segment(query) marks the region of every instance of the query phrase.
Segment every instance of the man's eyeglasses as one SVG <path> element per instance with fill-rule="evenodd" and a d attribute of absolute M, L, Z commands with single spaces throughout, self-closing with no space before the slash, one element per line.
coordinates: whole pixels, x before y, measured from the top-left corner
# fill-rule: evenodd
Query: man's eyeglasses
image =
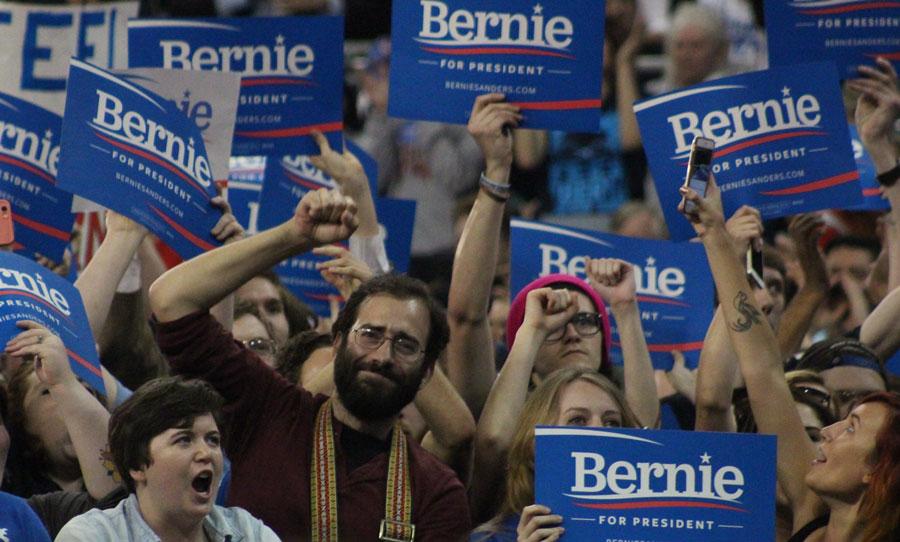
<path fill-rule="evenodd" d="M 574 315 L 567 324 L 552 332 L 546 337 L 545 342 L 555 342 L 561 340 L 565 334 L 568 324 L 572 324 L 580 337 L 587 337 L 595 335 L 600 331 L 602 324 L 602 320 L 599 314 L 595 313 L 581 312 Z"/>
<path fill-rule="evenodd" d="M 248 349 L 258 354 L 263 354 L 274 355 L 277 348 L 274 340 L 259 337 L 241 341 Z"/>
<path fill-rule="evenodd" d="M 382 346 L 386 340 L 391 342 L 391 353 L 400 361 L 413 362 L 418 360 L 420 356 L 424 351 L 419 342 L 412 338 L 403 336 L 399 336 L 389 337 L 381 330 L 375 328 L 365 327 L 361 327 L 353 330 L 356 344 L 365 350 L 372 351 L 376 350 Z"/>

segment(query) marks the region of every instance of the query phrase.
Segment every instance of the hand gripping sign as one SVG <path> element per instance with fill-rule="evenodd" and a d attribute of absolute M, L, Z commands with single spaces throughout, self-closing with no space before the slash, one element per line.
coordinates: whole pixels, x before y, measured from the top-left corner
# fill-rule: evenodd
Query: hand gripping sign
<path fill-rule="evenodd" d="M 698 357 L 713 310 L 713 283 L 702 245 L 638 239 L 523 220 L 511 220 L 511 296 L 515 296 L 523 287 L 536 278 L 558 273 L 568 274 L 586 280 L 586 258 L 617 258 L 633 263 L 639 311 L 647 345 L 655 368 L 668 370 L 672 365 L 672 350 L 684 351 L 692 360 Z M 621 364 L 622 354 L 616 325 L 612 329 L 613 361 Z"/>
<path fill-rule="evenodd" d="M 60 150 L 61 117 L 40 107 L 6 94 L 0 93 L 0 197 L 11 202 L 15 231 L 14 249 L 28 256 L 39 253 L 57 262 L 61 262 L 74 224 L 74 216 L 71 212 L 72 195 L 58 188 L 56 179 Z"/>
<path fill-rule="evenodd" d="M 265 178 L 260 199 L 258 226 L 262 230 L 275 226 L 291 217 L 297 204 L 307 192 L 323 188 L 333 189 L 338 186 L 330 176 L 312 165 L 308 156 L 285 156 L 279 160 L 271 157 L 267 160 Z M 331 259 L 325 256 L 306 253 L 284 261 L 275 269 L 284 285 L 321 316 L 330 316 L 330 297 L 339 296 L 338 290 L 322 278 L 316 264 Z M 387 255 L 394 272 L 403 273 L 408 269 L 415 213 L 415 201 L 387 198 L 375 198 L 376 211 L 380 222 L 386 233 L 385 242 Z M 348 147 L 361 162 L 371 185 L 377 177 L 377 163 L 359 147 L 348 141 Z"/>
<path fill-rule="evenodd" d="M 566 541 L 602 540 L 652 540 L 656 542 L 754 542 L 774 539 L 775 495 L 775 436 L 753 434 L 538 426 L 535 430 L 535 500 L 563 517 Z"/>
<path fill-rule="evenodd" d="M 266 157 L 262 156 L 252 157 L 232 157 L 229 161 L 229 168 L 227 188 L 227 198 L 235 217 L 244 228 L 247 234 L 252 235 L 258 232 L 259 203 L 265 169 Z"/>
<path fill-rule="evenodd" d="M 871 63 L 875 57 L 881 56 L 891 60 L 896 69 L 900 70 L 900 3 L 893 1 L 839 0 L 768 0 L 764 4 L 770 66 L 784 66 L 806 62 L 811 59 L 832 60 L 837 64 L 841 78 L 857 77 L 857 66 Z"/>
<path fill-rule="evenodd" d="M 83 62 L 72 60 L 65 116 L 63 120 L 62 151 L 59 169 L 60 187 L 128 216 L 145 226 L 186 260 L 220 244 L 210 233 L 222 213 L 209 203 L 216 194 L 212 172 L 200 130 L 175 104 L 148 90 L 128 82 L 109 72 Z"/>
<path fill-rule="evenodd" d="M 239 73 L 242 77 L 232 155 L 281 155 L 300 152 L 316 152 L 317 148 L 309 134 L 313 129 L 324 133 L 334 148 L 340 148 L 342 140 L 343 52 L 343 17 L 282 17 L 274 18 L 162 20 L 142 19 L 129 21 L 129 67 L 160 67 L 176 70 L 207 70 Z"/>
<path fill-rule="evenodd" d="M 23 331 L 15 325 L 19 320 L 33 320 L 43 325 L 61 338 L 68 352 L 71 365 L 75 374 L 101 393 L 105 393 L 98 355 L 80 294 L 72 284 L 32 261 L 14 254 L 0 252 L 0 340 L 6 341 Z"/>
<path fill-rule="evenodd" d="M 61 115 L 65 104 L 65 90 L 70 58 L 74 57 L 107 68 L 127 68 L 126 29 L 127 19 L 138 15 L 138 2 L 123 2 L 70 6 L 54 6 L 0 2 L 0 91 L 10 93 Z"/>
<path fill-rule="evenodd" d="M 505 93 L 507 100 L 520 106 L 525 117 L 521 127 L 597 133 L 600 129 L 603 34 L 605 14 L 604 2 L 595 0 L 551 0 L 540 2 L 529 0 L 406 0 L 393 3 L 392 26 L 392 49 L 389 95 L 389 114 L 396 117 L 464 124 L 468 122 L 471 106 L 476 96 L 491 92 Z"/>
<path fill-rule="evenodd" d="M 684 240 L 695 236 L 692 227 L 677 209 L 691 144 L 695 136 L 711 137 L 716 145 L 712 168 L 721 191 L 725 215 L 729 216 L 744 203 L 759 209 L 764 220 L 806 212 L 861 203 L 861 190 L 850 144 L 845 113 L 834 65 L 829 63 L 813 63 L 749 73 L 715 80 L 636 103 L 634 108 L 652 173 L 672 239 Z"/>

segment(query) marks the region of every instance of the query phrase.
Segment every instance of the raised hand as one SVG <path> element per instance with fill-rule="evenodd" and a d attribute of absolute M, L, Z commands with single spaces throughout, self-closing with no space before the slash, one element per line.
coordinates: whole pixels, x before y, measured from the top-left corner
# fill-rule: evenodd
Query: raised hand
<path fill-rule="evenodd" d="M 327 139 L 322 133 L 315 130 L 312 134 L 320 150 L 320 154 L 316 156 L 310 156 L 310 162 L 316 167 L 331 176 L 342 189 L 345 194 L 355 197 L 360 189 L 368 189 L 368 181 L 363 167 L 355 155 L 345 149 L 340 153 L 332 149 Z"/>
<path fill-rule="evenodd" d="M 35 372 L 41 382 L 49 386 L 71 383 L 76 383 L 77 379 L 71 369 L 65 347 L 61 339 L 39 323 L 29 320 L 21 320 L 15 325 L 24 330 L 6 343 L 5 350 L 6 355 L 21 357 L 28 355 L 35 355 Z"/>
<path fill-rule="evenodd" d="M 893 145 L 893 124 L 900 115 L 900 90 L 898 90 L 898 76 L 889 60 L 879 57 L 876 61 L 877 67 L 861 66 L 857 69 L 864 77 L 847 81 L 848 87 L 860 93 L 855 112 L 855 122 L 862 141 L 870 152 L 872 145 Z"/>
<path fill-rule="evenodd" d="M 370 268 L 362 261 L 357 258 L 348 250 L 339 246 L 329 245 L 315 248 L 311 251 L 315 254 L 328 256 L 333 259 L 323 262 L 317 263 L 316 266 L 325 280 L 337 288 L 345 300 L 358 288 L 361 283 L 371 278 L 374 274 Z"/>
<path fill-rule="evenodd" d="M 491 178 L 491 170 L 495 168 L 510 168 L 513 158 L 513 145 L 512 128 L 517 127 L 522 118 L 519 107 L 505 102 L 505 95 L 497 93 L 478 96 L 475 101 L 468 125 L 468 130 L 482 151 L 486 164 L 486 173 L 494 182 L 505 183 L 507 179 Z"/>
<path fill-rule="evenodd" d="M 517 542 L 551 542 L 559 539 L 566 530 L 559 525 L 563 520 L 562 516 L 553 514 L 548 507 L 536 504 L 524 507 L 517 528 Z"/>
<path fill-rule="evenodd" d="M 589 257 L 586 268 L 587 278 L 589 283 L 601 296 L 607 303 L 614 307 L 630 303 L 636 302 L 636 283 L 632 264 L 622 260 L 609 258 L 593 259 Z"/>
<path fill-rule="evenodd" d="M 304 238 L 314 246 L 320 246 L 335 243 L 349 238 L 359 225 L 356 203 L 352 198 L 343 196 L 336 190 L 323 189 L 309 192 L 303 197 L 296 208 L 292 223 L 295 235 L 300 238 Z"/>
<path fill-rule="evenodd" d="M 724 225 L 724 215 L 722 207 L 721 193 L 716 184 L 714 175 L 710 174 L 705 198 L 689 187 L 682 186 L 679 190 L 685 201 L 692 201 L 696 206 L 696 213 L 684 213 L 684 202 L 679 203 L 678 209 L 690 222 L 699 236 L 703 237 L 708 230 L 719 225 Z"/>
<path fill-rule="evenodd" d="M 566 325 L 577 312 L 578 307 L 574 297 L 569 290 L 545 287 L 533 290 L 527 294 L 523 326 L 528 326 L 544 337 Z"/>
<path fill-rule="evenodd" d="M 751 206 L 743 205 L 727 220 L 725 226 L 734 243 L 736 252 L 739 257 L 743 258 L 747 251 L 752 245 L 755 250 L 760 250 L 762 246 L 763 223 L 759 211 Z"/>
<path fill-rule="evenodd" d="M 240 240 L 246 235 L 244 229 L 233 214 L 230 204 L 222 196 L 216 196 L 209 201 L 213 206 L 223 211 L 223 213 L 211 231 L 211 233 L 216 239 L 225 244 Z"/>
<path fill-rule="evenodd" d="M 799 266 L 803 274 L 803 285 L 809 284 L 827 288 L 828 284 L 827 272 L 822 258 L 818 249 L 818 241 L 824 222 L 817 214 L 807 213 L 794 216 L 789 223 L 788 230 L 795 244 Z"/>

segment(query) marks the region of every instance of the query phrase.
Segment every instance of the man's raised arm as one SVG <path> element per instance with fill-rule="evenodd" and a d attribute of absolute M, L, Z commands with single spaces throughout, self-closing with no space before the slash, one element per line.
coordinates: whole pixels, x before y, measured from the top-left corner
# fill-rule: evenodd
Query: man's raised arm
<path fill-rule="evenodd" d="M 164 274 L 150 287 L 150 302 L 154 313 L 160 322 L 172 321 L 195 312 L 207 310 L 253 276 L 287 258 L 310 250 L 315 247 L 340 241 L 349 237 L 358 225 L 356 204 L 351 198 L 343 196 L 336 190 L 321 189 L 306 194 L 298 205 L 292 218 L 280 225 L 230 245 L 223 246 L 182 263 Z"/>

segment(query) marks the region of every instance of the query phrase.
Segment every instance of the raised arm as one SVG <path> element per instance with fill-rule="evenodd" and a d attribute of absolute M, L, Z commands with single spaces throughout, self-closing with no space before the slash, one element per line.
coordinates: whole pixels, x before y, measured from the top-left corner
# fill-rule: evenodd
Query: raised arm
<path fill-rule="evenodd" d="M 475 416 L 479 415 L 496 376 L 493 343 L 488 320 L 488 309 L 491 287 L 497 264 L 503 216 L 506 200 L 509 196 L 509 176 L 512 160 L 512 135 L 509 126 L 516 126 L 521 117 L 517 107 L 504 102 L 502 94 L 488 94 L 476 98 L 468 126 L 468 130 L 479 146 L 486 162 L 485 176 L 490 184 L 483 182 L 468 217 L 455 254 L 448 300 L 448 322 L 452 333 L 448 349 L 447 375 Z"/>
<path fill-rule="evenodd" d="M 589 283 L 610 306 L 617 325 L 623 355 L 625 396 L 629 405 L 636 415 L 643 427 L 656 427 L 659 421 L 659 401 L 657 397 L 653 369 L 642 326 L 636 298 L 636 285 L 633 266 L 627 262 L 615 259 L 589 259 L 586 268 Z"/>
<path fill-rule="evenodd" d="M 550 333 L 564 326 L 576 314 L 578 307 L 569 291 L 538 288 L 527 293 L 524 321 L 517 333 L 509 354 L 491 390 L 477 426 L 475 456 L 476 460 L 470 491 L 470 508 L 473 512 L 473 519 L 483 521 L 492 516 L 502 494 L 506 469 L 506 458 L 516 425 L 526 399 L 538 350 Z"/>
<path fill-rule="evenodd" d="M 83 385 L 72 371 L 64 344 L 60 338 L 38 323 L 28 320 L 21 320 L 16 325 L 24 331 L 8 342 L 5 351 L 10 356 L 36 355 L 35 372 L 39 380 L 48 387 L 51 396 L 57 404 L 58 413 L 64 422 L 76 453 L 87 490 L 93 498 L 100 499 L 119 486 L 113 472 L 105 466 L 103 454 L 107 447 L 107 432 L 109 412 Z"/>
<path fill-rule="evenodd" d="M 797 257 L 804 274 L 803 284 L 785 309 L 777 331 L 777 337 L 780 350 L 784 358 L 789 357 L 800 348 L 802 341 L 808 330 L 814 314 L 826 297 L 828 289 L 828 279 L 824 264 L 817 246 L 820 228 L 822 224 L 821 219 L 813 214 L 802 214 L 793 218 L 789 225 L 789 231 L 797 249 Z"/>
<path fill-rule="evenodd" d="M 772 330 L 763 314 L 757 306 L 746 276 L 744 267 L 733 251 L 732 241 L 725 228 L 719 190 L 711 176 L 706 198 L 702 198 L 693 190 L 681 188 L 685 198 L 697 204 L 698 214 L 688 216 L 704 244 L 721 303 L 725 321 L 747 389 L 753 414 L 761 433 L 775 434 L 777 438 L 777 463 L 778 479 L 794 511 L 794 522 L 807 521 L 814 517 L 818 500 L 803 482 L 815 456 L 814 444 L 807 437 L 784 376 L 781 356 Z"/>
<path fill-rule="evenodd" d="M 454 470 L 464 485 L 468 486 L 474 451 L 475 421 L 466 404 L 440 368 L 436 366 L 432 377 L 416 396 L 414 404 L 421 414 L 429 429 L 422 442 L 422 446 Z"/>
<path fill-rule="evenodd" d="M 355 229 L 358 223 L 355 203 L 335 190 L 320 189 L 306 194 L 297 206 L 294 216 L 285 223 L 248 238 L 215 249 L 183 263 L 168 271 L 151 286 L 150 299 L 154 313 L 161 322 L 172 321 L 192 313 L 206 310 L 258 273 L 270 268 L 284 259 L 319 246 L 346 239 Z"/>

